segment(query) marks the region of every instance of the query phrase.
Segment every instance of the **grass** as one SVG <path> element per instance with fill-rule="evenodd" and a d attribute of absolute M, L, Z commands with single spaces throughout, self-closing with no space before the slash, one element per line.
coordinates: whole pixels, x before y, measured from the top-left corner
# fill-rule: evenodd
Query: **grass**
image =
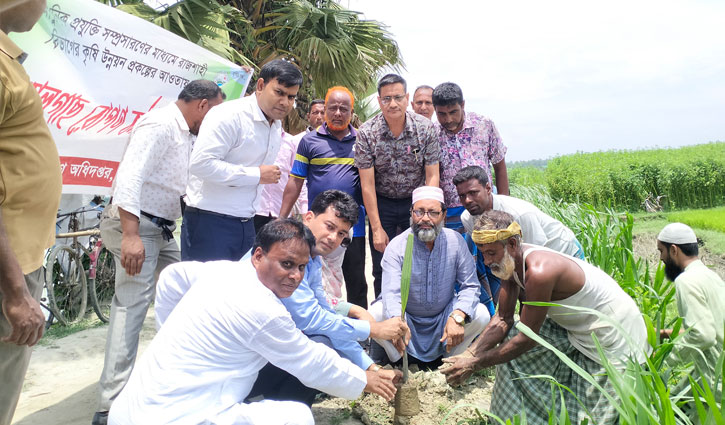
<path fill-rule="evenodd" d="M 93 315 L 89 315 L 85 318 L 69 326 L 63 326 L 57 323 L 51 326 L 43 335 L 43 336 L 38 343 L 41 346 L 50 346 L 57 340 L 65 337 L 74 333 L 88 329 L 104 326 L 106 324 L 99 320 L 96 316 L 91 313 Z"/>
<path fill-rule="evenodd" d="M 718 208 L 672 212 L 668 214 L 668 219 L 671 221 L 678 221 L 689 225 L 696 228 L 714 230 L 722 232 L 725 232 L 725 207 L 720 207 Z"/>
<path fill-rule="evenodd" d="M 691 216 L 696 217 L 702 216 L 707 217 L 709 213 L 714 217 L 719 217 L 721 227 L 725 227 L 725 207 L 705 210 L 689 210 L 667 213 L 638 213 L 634 214 L 635 221 L 633 231 L 635 235 L 650 234 L 657 235 L 665 226 L 671 222 L 681 221 L 693 227 L 698 237 L 703 240 L 706 246 L 707 250 L 714 254 L 721 255 L 725 255 L 725 230 L 714 230 L 701 227 L 697 222 L 687 221 L 686 218 Z M 712 211 L 718 211 L 713 214 Z"/>

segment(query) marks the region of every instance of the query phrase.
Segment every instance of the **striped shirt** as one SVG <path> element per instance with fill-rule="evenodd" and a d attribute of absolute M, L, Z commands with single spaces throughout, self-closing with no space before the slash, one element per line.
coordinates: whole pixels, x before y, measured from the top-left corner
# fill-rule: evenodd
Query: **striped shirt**
<path fill-rule="evenodd" d="M 349 126 L 350 133 L 340 141 L 330 134 L 325 123 L 303 137 L 299 144 L 290 175 L 295 178 L 307 179 L 308 199 L 308 208 L 317 195 L 327 190 L 336 189 L 350 194 L 358 204 L 362 207 L 362 196 L 358 171 L 354 164 L 354 151 L 357 132 L 353 127 Z M 361 213 L 359 222 L 364 222 L 364 217 Z M 355 235 L 360 236 L 358 231 L 356 228 Z"/>

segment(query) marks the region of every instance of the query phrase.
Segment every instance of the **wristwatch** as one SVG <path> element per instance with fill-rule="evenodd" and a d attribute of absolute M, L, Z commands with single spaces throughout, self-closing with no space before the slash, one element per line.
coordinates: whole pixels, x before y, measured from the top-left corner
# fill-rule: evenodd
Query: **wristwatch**
<path fill-rule="evenodd" d="M 457 324 L 461 326 L 464 326 L 465 322 L 465 318 L 459 314 L 454 312 L 450 316 L 455 322 Z"/>

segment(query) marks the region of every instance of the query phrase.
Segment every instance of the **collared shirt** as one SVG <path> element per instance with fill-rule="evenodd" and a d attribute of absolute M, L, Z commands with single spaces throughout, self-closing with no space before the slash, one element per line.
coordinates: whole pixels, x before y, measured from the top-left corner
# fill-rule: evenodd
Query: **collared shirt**
<path fill-rule="evenodd" d="M 308 336 L 319 335 L 327 336 L 331 340 L 334 349 L 360 367 L 365 371 L 373 362 L 356 341 L 367 339 L 370 334 L 370 326 L 368 321 L 351 319 L 335 313 L 327 302 L 321 274 L 322 260 L 320 256 L 310 259 L 306 267 L 303 280 L 291 297 L 281 300 L 290 313 L 296 326 Z M 193 266 L 186 267 L 170 266 L 161 275 L 156 286 L 155 308 L 156 329 L 160 329 L 194 282 L 202 280 L 205 267 Z M 250 261 L 251 249 L 240 261 Z"/>
<path fill-rule="evenodd" d="M 439 142 L 436 130 L 432 122 L 426 118 L 411 111 L 405 111 L 405 128 L 397 138 L 394 138 L 382 113 L 365 122 L 359 129 L 355 149 L 355 166 L 359 169 L 365 169 L 374 168 L 376 194 L 395 199 L 411 198 L 413 190 L 425 183 L 425 166 L 438 164 L 440 156 Z"/>
<path fill-rule="evenodd" d="M 326 123 L 303 137 L 298 147 L 290 174 L 292 178 L 307 179 L 308 203 L 311 204 L 316 196 L 327 190 L 336 189 L 350 194 L 359 205 L 359 218 L 354 230 L 354 236 L 364 236 L 365 228 L 365 216 L 362 201 L 359 174 L 354 164 L 356 138 L 359 133 L 349 124 L 349 134 L 340 141 L 330 134 Z"/>
<path fill-rule="evenodd" d="M 366 384 L 365 372 L 324 345 L 312 342 L 297 328 L 279 298 L 260 282 L 250 261 L 217 261 L 204 263 L 189 262 L 172 265 L 162 272 L 162 276 L 175 268 L 186 271 L 175 276 L 196 276 L 197 280 L 176 307 L 135 366 L 128 383 L 113 404 L 108 423 L 125 424 L 182 424 L 219 423 L 216 419 L 245 399 L 258 376 L 258 372 L 268 361 L 297 377 L 304 384 L 338 397 L 353 399 L 359 396 Z"/>
<path fill-rule="evenodd" d="M 559 221 L 541 211 L 534 205 L 524 200 L 503 195 L 493 194 L 492 210 L 502 211 L 512 215 L 514 219 L 522 227 L 522 238 L 525 243 L 544 246 L 558 252 L 581 258 L 581 246 L 571 230 Z M 461 216 L 461 221 L 467 233 L 471 234 L 477 217 L 472 217 L 468 211 L 464 211 Z"/>
<path fill-rule="evenodd" d="M 335 313 L 327 302 L 322 282 L 321 267 L 321 257 L 310 258 L 307 266 L 304 278 L 298 287 L 290 297 L 281 300 L 284 305 L 290 313 L 297 327 L 307 336 L 323 335 L 329 338 L 334 349 L 365 371 L 373 362 L 356 341 L 367 339 L 370 335 L 370 325 L 367 321 L 347 318 Z"/>
<path fill-rule="evenodd" d="M 294 136 L 282 131 L 281 145 L 274 164 L 278 166 L 281 174 L 278 184 L 268 184 L 262 185 L 262 192 L 260 204 L 260 208 L 255 214 L 266 216 L 279 217 L 284 190 L 287 184 L 299 143 L 306 131 Z M 307 187 L 303 185 L 299 196 L 293 208 L 293 214 L 304 214 L 307 210 L 308 202 L 307 191 Z"/>
<path fill-rule="evenodd" d="M 411 342 L 408 347 L 410 353 L 417 358 L 426 361 L 432 361 L 445 353 L 445 345 L 439 341 L 442 336 L 447 320 L 452 311 L 458 309 L 473 318 L 479 301 L 480 285 L 476 274 L 475 265 L 462 236 L 457 232 L 444 227 L 434 242 L 433 250 L 429 250 L 425 243 L 414 238 L 409 296 L 406 309 L 406 319 L 412 333 Z M 381 264 L 383 269 L 381 293 L 382 297 L 384 317 L 389 318 L 401 315 L 401 277 L 408 236 L 411 232 L 410 228 L 391 240 L 385 250 Z M 456 293 L 455 288 L 458 283 L 460 290 Z"/>
<path fill-rule="evenodd" d="M 281 120 L 275 120 L 271 125 L 258 105 L 256 94 L 224 103 L 211 109 L 205 117 L 191 156 L 190 173 L 190 181 L 187 189 L 188 205 L 201 209 L 239 217 L 252 217 L 259 208 L 261 200 L 260 165 L 272 165 L 275 160 L 281 144 Z"/>
<path fill-rule="evenodd" d="M 489 180 L 493 186 L 491 168 L 492 164 L 496 164 L 505 159 L 506 149 L 494 124 L 491 120 L 483 116 L 470 112 L 466 112 L 463 127 L 458 133 L 451 133 L 436 122 L 436 127 L 440 143 L 441 157 L 440 179 L 447 207 L 457 207 L 461 205 L 456 188 L 453 182 L 453 178 L 458 171 L 467 166 L 479 166 L 486 170 Z"/>
<path fill-rule="evenodd" d="M 24 274 L 29 274 L 42 266 L 45 249 L 53 245 L 55 237 L 55 222 L 62 187 L 59 156 L 56 146 L 44 118 L 40 97 L 19 61 L 24 54 L 4 32 L 0 31 L 0 208 L 3 222 L 10 246 Z"/>
<path fill-rule="evenodd" d="M 694 361 L 711 382 L 716 375 L 715 371 L 718 359 L 722 351 L 725 325 L 725 285 L 724 280 L 698 259 L 690 263 L 675 280 L 677 306 L 679 314 L 683 317 L 683 327 L 687 332 L 682 338 L 681 342 L 677 347 L 676 353 L 686 362 Z"/>
<path fill-rule="evenodd" d="M 188 180 L 189 159 L 195 137 L 189 132 L 188 125 L 179 107 L 173 102 L 168 105 L 145 114 L 134 128 L 114 181 L 113 203 L 139 218 L 142 211 L 173 221 L 181 216 L 179 197 L 184 194 Z"/>

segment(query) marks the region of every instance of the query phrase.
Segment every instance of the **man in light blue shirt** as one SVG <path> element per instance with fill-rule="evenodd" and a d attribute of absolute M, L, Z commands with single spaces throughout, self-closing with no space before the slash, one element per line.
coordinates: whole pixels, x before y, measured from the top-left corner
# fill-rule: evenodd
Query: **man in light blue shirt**
<path fill-rule="evenodd" d="M 376 323 L 363 308 L 348 305 L 350 309 L 348 316 L 366 319 L 360 320 L 337 314 L 327 302 L 322 284 L 321 269 L 321 257 L 335 250 L 348 236 L 351 226 L 357 222 L 358 206 L 350 195 L 338 190 L 327 190 L 314 199 L 303 219 L 304 224 L 312 231 L 316 241 L 303 281 L 290 297 L 282 300 L 296 325 L 309 338 L 329 346 L 364 370 L 376 370 L 380 367 L 374 363 L 357 342 L 371 337 L 384 340 L 393 340 L 404 336 L 407 330 L 407 325 L 397 317 Z M 306 387 L 293 376 L 269 363 L 261 371 L 247 399 L 254 399 L 262 395 L 265 399 L 299 401 L 311 405 L 318 390 Z"/>

